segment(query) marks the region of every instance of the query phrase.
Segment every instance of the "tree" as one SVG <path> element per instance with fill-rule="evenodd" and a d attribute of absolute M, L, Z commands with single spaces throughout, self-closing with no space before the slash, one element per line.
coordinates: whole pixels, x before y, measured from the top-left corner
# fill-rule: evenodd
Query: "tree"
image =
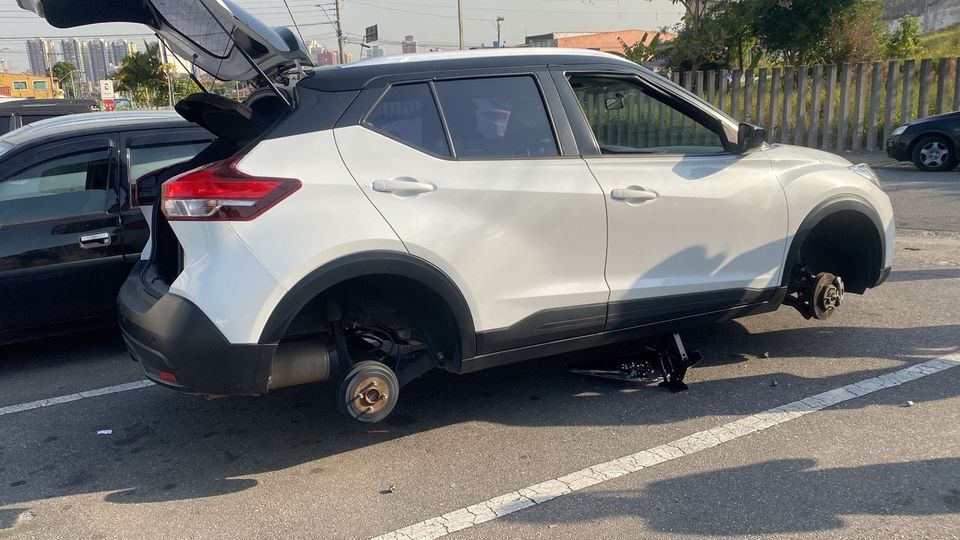
<path fill-rule="evenodd" d="M 124 59 L 120 67 L 111 77 L 117 81 L 117 90 L 129 92 L 135 105 L 147 106 L 167 103 L 166 88 L 167 80 L 163 65 L 158 56 L 158 43 L 154 42 L 146 45 L 144 52 L 136 52 Z"/>
<path fill-rule="evenodd" d="M 189 77 L 183 76 L 181 77 L 176 77 L 172 79 L 174 98 L 174 102 L 177 102 L 189 95 L 202 91 Z"/>
<path fill-rule="evenodd" d="M 886 40 L 885 27 L 882 21 L 882 7 L 877 0 L 858 0 L 839 18 L 830 22 L 825 38 L 815 52 L 816 60 L 825 63 L 862 62 L 880 59 L 883 55 L 884 44 Z"/>
<path fill-rule="evenodd" d="M 648 42 L 648 33 L 645 33 L 639 41 L 631 45 L 625 42 L 622 38 L 618 38 L 624 52 L 624 57 L 636 63 L 641 64 L 647 63 L 652 61 L 657 57 L 660 52 L 661 33 L 657 32 Z"/>
<path fill-rule="evenodd" d="M 54 64 L 51 69 L 55 84 L 58 80 L 60 87 L 63 91 L 65 96 L 72 98 L 77 98 L 74 91 L 75 87 L 70 79 L 72 72 L 76 70 L 75 66 L 71 63 L 63 61 L 60 61 Z"/>
<path fill-rule="evenodd" d="M 756 0 L 758 9 L 754 25 L 754 30 L 763 49 L 776 56 L 785 63 L 801 65 L 817 58 L 817 53 L 834 29 L 831 23 L 843 19 L 858 0 Z"/>
<path fill-rule="evenodd" d="M 913 58 L 919 56 L 923 51 L 921 40 L 920 23 L 918 18 L 910 15 L 902 17 L 899 21 L 898 28 L 889 35 L 885 48 L 886 57 L 894 59 Z"/>

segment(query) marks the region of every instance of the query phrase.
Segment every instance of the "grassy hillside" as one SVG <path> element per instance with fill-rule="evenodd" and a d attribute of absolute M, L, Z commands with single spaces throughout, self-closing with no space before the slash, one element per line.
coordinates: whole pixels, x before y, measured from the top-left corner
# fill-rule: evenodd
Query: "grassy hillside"
<path fill-rule="evenodd" d="M 924 49 L 922 56 L 930 58 L 936 58 L 956 56 L 960 56 L 960 24 L 957 24 L 942 30 L 921 36 L 921 43 Z"/>

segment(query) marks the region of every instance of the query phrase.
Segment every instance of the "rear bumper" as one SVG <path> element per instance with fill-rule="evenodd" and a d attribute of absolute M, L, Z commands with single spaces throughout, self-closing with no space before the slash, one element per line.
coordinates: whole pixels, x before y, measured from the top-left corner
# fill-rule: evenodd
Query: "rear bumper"
<path fill-rule="evenodd" d="M 189 393 L 226 395 L 266 393 L 272 361 L 276 350 L 276 344 L 230 344 L 212 321 L 195 305 L 185 298 L 169 293 L 157 298 L 147 293 L 140 278 L 140 273 L 134 270 L 121 288 L 118 298 L 118 316 L 124 340 L 133 358 L 141 364 L 147 377 L 158 384 Z M 160 371 L 174 374 L 176 381 L 161 378 Z"/>

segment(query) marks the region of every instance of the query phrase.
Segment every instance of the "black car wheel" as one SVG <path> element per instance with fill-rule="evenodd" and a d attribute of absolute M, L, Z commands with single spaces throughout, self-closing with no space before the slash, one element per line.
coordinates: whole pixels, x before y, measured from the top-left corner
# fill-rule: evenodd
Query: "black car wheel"
<path fill-rule="evenodd" d="M 946 138 L 939 136 L 928 136 L 924 137 L 915 144 L 912 155 L 912 160 L 918 169 L 925 171 L 935 172 L 952 170 L 958 163 L 956 154 L 952 144 Z"/>

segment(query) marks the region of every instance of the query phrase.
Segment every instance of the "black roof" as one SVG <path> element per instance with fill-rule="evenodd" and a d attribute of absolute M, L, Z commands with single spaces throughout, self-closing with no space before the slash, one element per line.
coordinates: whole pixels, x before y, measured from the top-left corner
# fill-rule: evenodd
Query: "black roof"
<path fill-rule="evenodd" d="M 0 103 L 0 113 L 36 111 L 41 111 L 45 113 L 52 111 L 75 112 L 89 112 L 98 110 L 98 106 L 97 101 L 85 99 L 22 99 Z"/>
<path fill-rule="evenodd" d="M 424 73 L 440 73 L 460 70 L 494 68 L 508 68 L 528 66 L 600 64 L 637 69 L 641 67 L 620 57 L 607 53 L 589 50 L 548 48 L 520 48 L 516 49 L 495 49 L 398 55 L 365 60 L 350 64 L 317 68 L 301 81 L 298 86 L 329 92 L 356 90 L 366 87 L 372 80 L 380 77 Z"/>

